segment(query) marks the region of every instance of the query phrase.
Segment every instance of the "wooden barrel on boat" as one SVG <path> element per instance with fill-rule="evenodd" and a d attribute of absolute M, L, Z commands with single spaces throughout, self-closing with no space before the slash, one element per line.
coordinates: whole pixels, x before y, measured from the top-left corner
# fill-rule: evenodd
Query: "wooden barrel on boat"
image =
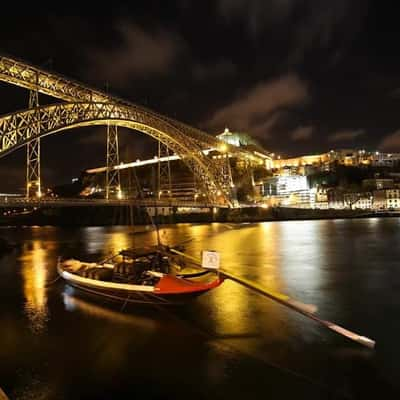
<path fill-rule="evenodd" d="M 120 263 L 116 263 L 114 266 L 114 268 L 113 268 L 115 273 L 122 273 L 123 264 L 125 263 L 121 262 Z"/>
<path fill-rule="evenodd" d="M 93 272 L 93 279 L 106 281 L 110 281 L 112 278 L 113 271 L 111 269 L 103 268 L 96 268 Z"/>
<path fill-rule="evenodd" d="M 132 273 L 133 268 L 133 264 L 129 263 L 122 262 L 118 263 L 114 266 L 114 271 L 115 273 L 124 274 L 124 275 L 127 274 Z"/>
<path fill-rule="evenodd" d="M 93 273 L 96 268 L 94 267 L 93 267 L 85 269 L 82 273 L 82 276 L 86 278 L 92 278 L 93 280 Z"/>

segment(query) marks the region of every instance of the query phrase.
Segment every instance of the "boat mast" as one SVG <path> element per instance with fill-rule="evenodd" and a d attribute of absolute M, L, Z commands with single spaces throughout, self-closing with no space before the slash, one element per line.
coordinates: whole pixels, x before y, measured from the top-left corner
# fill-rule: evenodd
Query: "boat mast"
<path fill-rule="evenodd" d="M 152 227 L 156 229 L 157 246 L 159 247 L 161 246 L 161 242 L 158 224 L 154 222 L 154 219 L 152 215 L 147 206 L 145 206 L 146 213 L 149 218 Z M 139 199 L 144 199 L 143 191 L 142 190 L 136 173 L 135 168 L 133 168 L 133 172 L 135 180 L 135 183 L 138 191 Z M 153 210 L 157 210 L 156 206 Z M 154 189 L 153 192 L 155 192 Z M 156 215 L 156 211 L 155 212 Z"/>

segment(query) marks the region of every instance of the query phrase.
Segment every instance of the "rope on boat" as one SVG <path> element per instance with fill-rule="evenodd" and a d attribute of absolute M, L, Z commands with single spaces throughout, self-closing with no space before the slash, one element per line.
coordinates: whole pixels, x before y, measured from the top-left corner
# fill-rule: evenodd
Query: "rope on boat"
<path fill-rule="evenodd" d="M 198 277 L 211 273 L 213 273 L 213 271 L 211 271 L 207 270 L 207 271 L 196 272 L 194 273 L 180 274 L 176 274 L 177 277 L 186 278 L 191 278 Z"/>
<path fill-rule="evenodd" d="M 61 276 L 60 275 L 56 277 L 56 278 L 49 282 L 44 285 L 45 288 L 47 288 L 51 286 L 59 280 L 61 279 Z"/>
<path fill-rule="evenodd" d="M 132 294 L 128 294 L 128 295 L 125 300 L 120 310 L 122 312 L 124 309 L 131 295 Z"/>

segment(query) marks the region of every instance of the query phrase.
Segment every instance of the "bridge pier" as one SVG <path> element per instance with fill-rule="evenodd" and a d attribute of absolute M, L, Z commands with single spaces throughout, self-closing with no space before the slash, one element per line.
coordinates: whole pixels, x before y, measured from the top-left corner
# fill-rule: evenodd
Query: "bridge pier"
<path fill-rule="evenodd" d="M 36 138 L 27 143 L 26 186 L 26 196 L 28 199 L 34 197 L 41 197 L 41 183 L 40 156 L 40 138 Z M 39 94 L 37 89 L 35 90 L 30 90 L 29 95 L 29 109 L 37 109 L 39 106 Z M 34 136 L 39 135 L 40 131 L 40 119 L 38 124 L 33 124 L 30 132 L 30 136 Z"/>
<path fill-rule="evenodd" d="M 118 127 L 114 125 L 107 124 L 107 139 L 106 180 L 106 198 L 107 200 L 113 197 L 120 199 L 122 198 L 122 192 L 120 182 L 120 170 L 113 168 L 119 164 L 119 158 L 118 135 Z"/>
<path fill-rule="evenodd" d="M 171 176 L 170 162 L 169 158 L 170 154 L 169 148 L 165 145 L 162 142 L 158 141 L 158 175 L 157 184 L 158 199 L 161 199 L 162 196 L 166 194 L 170 199 L 172 195 Z M 161 159 L 165 157 L 167 158 L 167 162 L 161 162 Z"/>

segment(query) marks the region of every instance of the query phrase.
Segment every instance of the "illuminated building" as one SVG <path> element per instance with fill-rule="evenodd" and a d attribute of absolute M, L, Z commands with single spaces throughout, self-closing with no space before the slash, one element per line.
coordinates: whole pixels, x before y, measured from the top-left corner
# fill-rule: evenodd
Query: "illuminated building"
<path fill-rule="evenodd" d="M 278 169 L 286 167 L 300 167 L 308 165 L 321 165 L 324 163 L 329 162 L 330 158 L 328 153 L 322 153 L 324 154 L 312 155 L 308 155 L 291 158 L 285 159 L 273 159 L 273 168 Z"/>
<path fill-rule="evenodd" d="M 373 192 L 374 204 L 374 209 L 396 209 L 400 208 L 400 189 L 387 189 L 383 190 L 376 190 Z"/>
<path fill-rule="evenodd" d="M 400 164 L 400 153 L 388 153 L 374 152 L 372 158 L 372 164 L 373 166 L 388 167 L 393 167 Z"/>
<path fill-rule="evenodd" d="M 307 177 L 300 175 L 292 175 L 290 176 L 279 176 L 268 178 L 263 182 L 262 195 L 271 205 L 298 206 L 310 207 L 310 189 Z"/>
<path fill-rule="evenodd" d="M 258 164 L 264 165 L 266 169 L 273 169 L 273 162 L 272 155 L 268 152 L 254 139 L 249 135 L 245 133 L 239 132 L 232 132 L 227 128 L 225 128 L 224 132 L 216 136 L 219 140 L 233 146 L 242 148 L 249 153 L 248 161 L 252 161 Z M 226 150 L 222 151 L 225 152 Z"/>
<path fill-rule="evenodd" d="M 392 179 L 374 178 L 372 179 L 364 179 L 362 182 L 362 187 L 368 190 L 390 189 L 394 187 L 394 180 Z"/>
<path fill-rule="evenodd" d="M 225 128 L 224 132 L 216 136 L 220 140 L 236 147 L 240 147 L 244 146 L 253 145 L 261 147 L 257 141 L 247 134 L 243 133 L 236 132 L 232 132 L 227 128 Z"/>
<path fill-rule="evenodd" d="M 372 209 L 373 207 L 373 196 L 371 192 L 363 192 L 359 193 L 345 193 L 344 196 L 344 205 L 346 208 L 355 209 Z"/>
<path fill-rule="evenodd" d="M 393 167 L 400 164 L 400 153 L 382 153 L 377 151 L 372 152 L 364 150 L 348 149 L 338 149 L 328 151 L 330 152 L 314 155 L 307 155 L 284 159 L 273 159 L 273 169 L 281 170 L 284 168 L 297 168 L 298 173 L 308 175 L 307 171 L 310 167 L 322 170 L 330 170 L 332 165 L 336 164 L 351 167 L 351 166 L 358 167 L 371 165 L 377 167 Z"/>

